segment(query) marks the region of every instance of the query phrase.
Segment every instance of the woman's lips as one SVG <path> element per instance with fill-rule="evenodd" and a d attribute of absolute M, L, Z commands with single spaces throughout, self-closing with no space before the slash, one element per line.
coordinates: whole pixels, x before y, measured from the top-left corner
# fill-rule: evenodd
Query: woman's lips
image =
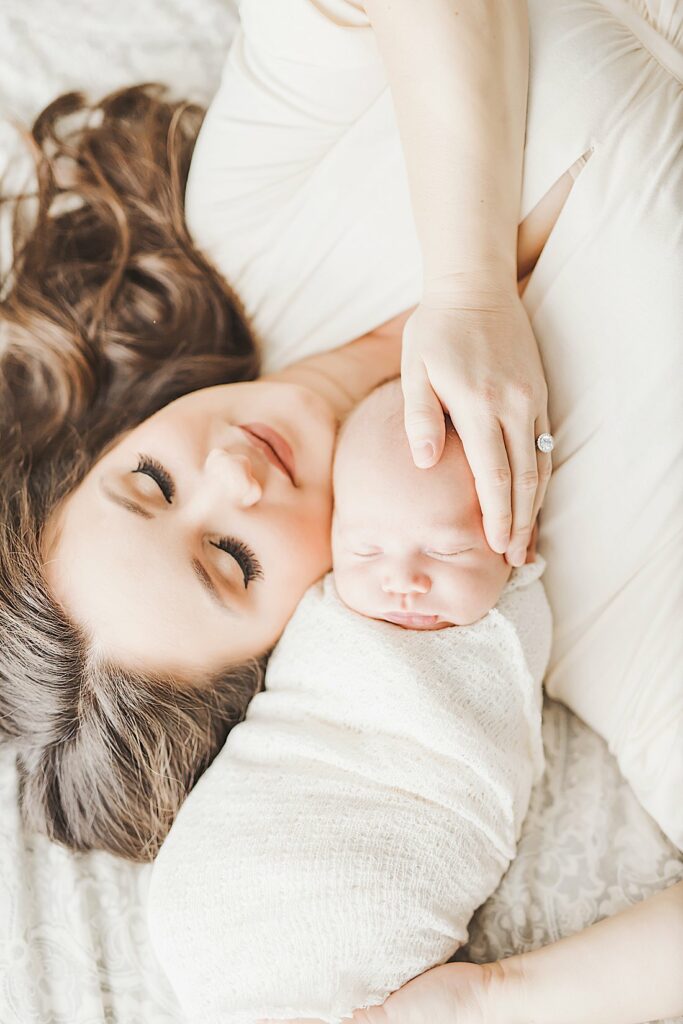
<path fill-rule="evenodd" d="M 288 477 L 291 483 L 296 487 L 294 457 L 291 447 L 283 437 L 271 427 L 261 423 L 239 424 L 240 429 L 247 433 L 255 444 L 265 455 L 272 464 Z"/>
<path fill-rule="evenodd" d="M 437 615 L 422 615 L 413 613 L 389 612 L 382 615 L 383 620 L 409 628 L 426 629 L 434 628 L 448 625 L 450 624 L 445 622 Z"/>

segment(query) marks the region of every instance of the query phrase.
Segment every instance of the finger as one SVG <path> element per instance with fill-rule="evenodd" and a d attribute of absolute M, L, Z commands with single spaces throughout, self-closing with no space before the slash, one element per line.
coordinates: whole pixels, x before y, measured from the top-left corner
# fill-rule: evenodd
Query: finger
<path fill-rule="evenodd" d="M 535 562 L 538 530 L 538 522 L 537 518 L 533 525 L 525 561 L 527 563 Z"/>
<path fill-rule="evenodd" d="M 538 453 L 535 444 L 534 421 L 515 417 L 504 424 L 503 429 L 512 475 L 511 493 L 512 497 L 512 524 L 509 543 L 506 553 L 506 561 L 513 566 L 521 566 L 525 560 L 533 523 L 532 514 L 539 482 L 537 458 Z"/>
<path fill-rule="evenodd" d="M 482 511 L 484 529 L 489 546 L 495 551 L 502 554 L 507 550 L 512 516 L 511 509 L 511 472 L 506 448 L 500 423 L 493 417 L 482 422 L 471 417 L 457 422 L 450 409 L 451 418 L 462 442 L 464 451 L 473 474 L 477 493 Z"/>
<path fill-rule="evenodd" d="M 421 359 L 410 360 L 406 359 L 402 363 L 402 373 L 401 380 L 404 399 L 404 425 L 415 464 L 420 468 L 428 468 L 436 464 L 441 457 L 445 441 L 445 425 L 444 412 L 438 396 L 434 392 Z"/>
<path fill-rule="evenodd" d="M 539 483 L 532 513 L 532 522 L 536 521 L 537 517 L 546 495 L 547 489 L 552 473 L 552 453 L 545 453 L 541 452 L 536 448 L 537 461 L 539 476 Z M 547 414 L 536 419 L 535 430 L 535 439 L 540 434 L 545 432 L 550 433 L 550 426 Z"/>

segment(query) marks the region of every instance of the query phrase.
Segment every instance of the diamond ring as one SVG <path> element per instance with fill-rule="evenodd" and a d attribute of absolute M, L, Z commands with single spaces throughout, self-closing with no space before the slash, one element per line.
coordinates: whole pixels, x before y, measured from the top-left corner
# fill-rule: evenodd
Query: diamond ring
<path fill-rule="evenodd" d="M 554 447 L 554 439 L 552 434 L 546 432 L 540 434 L 536 439 L 536 446 L 538 450 L 544 453 L 550 453 Z"/>

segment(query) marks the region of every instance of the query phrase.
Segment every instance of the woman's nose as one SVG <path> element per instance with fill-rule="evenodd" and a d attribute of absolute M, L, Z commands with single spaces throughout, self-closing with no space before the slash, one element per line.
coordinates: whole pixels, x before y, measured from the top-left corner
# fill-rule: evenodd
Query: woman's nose
<path fill-rule="evenodd" d="M 223 449 L 213 448 L 209 453 L 206 460 L 206 469 L 217 482 L 221 485 L 232 500 L 244 508 L 252 506 L 258 503 L 262 497 L 263 489 L 254 472 L 253 466 L 247 454 L 227 451 Z"/>
<path fill-rule="evenodd" d="M 405 595 L 412 594 L 424 594 L 429 592 L 431 588 L 431 581 L 428 575 L 406 564 L 396 563 L 385 569 L 382 580 L 382 589 L 385 593 Z"/>

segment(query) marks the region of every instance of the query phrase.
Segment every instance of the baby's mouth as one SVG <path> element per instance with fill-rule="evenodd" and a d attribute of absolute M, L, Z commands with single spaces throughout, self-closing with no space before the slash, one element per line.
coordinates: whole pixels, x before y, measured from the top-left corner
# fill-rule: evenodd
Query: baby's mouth
<path fill-rule="evenodd" d="M 418 629 L 428 629 L 443 628 L 451 624 L 443 620 L 437 615 L 422 615 L 414 613 L 396 612 L 388 612 L 381 615 L 384 620 L 407 628 Z"/>

